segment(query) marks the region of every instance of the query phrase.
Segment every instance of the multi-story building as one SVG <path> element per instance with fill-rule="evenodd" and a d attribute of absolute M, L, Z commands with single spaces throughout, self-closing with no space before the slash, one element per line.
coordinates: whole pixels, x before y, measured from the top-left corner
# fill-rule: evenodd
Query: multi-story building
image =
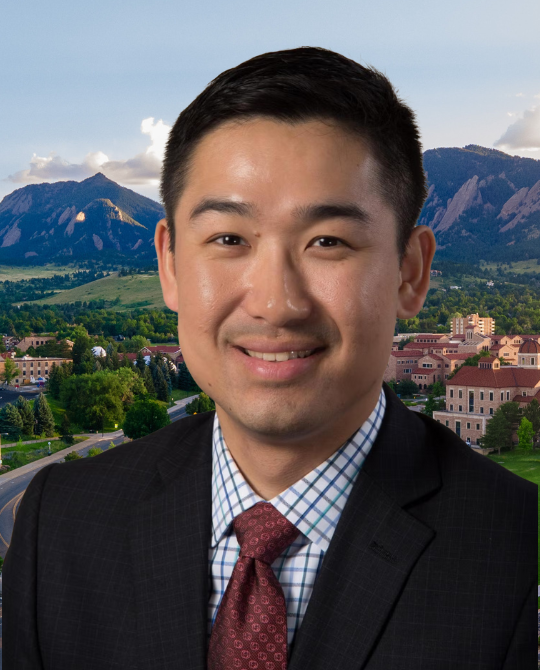
<path fill-rule="evenodd" d="M 23 385 L 33 383 L 41 376 L 45 381 L 48 379 L 50 371 L 54 365 L 59 365 L 64 362 L 70 362 L 72 359 L 56 357 L 31 357 L 26 355 L 21 358 L 10 357 L 17 369 L 18 375 L 13 379 L 12 384 L 17 385 Z M 0 372 L 3 372 L 5 365 L 5 355 L 0 358 Z"/>
<path fill-rule="evenodd" d="M 56 335 L 39 335 L 33 334 L 24 338 L 17 344 L 17 348 L 21 351 L 25 352 L 30 347 L 35 348 L 52 340 L 56 341 Z"/>
<path fill-rule="evenodd" d="M 527 361 L 527 366 L 501 366 L 499 359 L 494 357 L 484 357 L 479 360 L 478 367 L 466 366 L 460 368 L 446 386 L 446 410 L 433 412 L 433 417 L 448 427 L 465 440 L 469 439 L 472 444 L 478 444 L 478 440 L 485 434 L 487 423 L 501 404 L 512 401 L 522 404 L 529 403 L 535 396 L 540 402 L 540 343 L 527 339 L 521 346 L 518 355 L 521 361 L 522 355 Z"/>
<path fill-rule="evenodd" d="M 456 317 L 451 320 L 451 335 L 465 334 L 467 327 L 472 325 L 474 326 L 478 326 L 480 332 L 485 335 L 492 335 L 495 331 L 495 320 L 490 317 L 479 317 L 478 313 L 474 314 L 470 314 L 466 317 Z"/>

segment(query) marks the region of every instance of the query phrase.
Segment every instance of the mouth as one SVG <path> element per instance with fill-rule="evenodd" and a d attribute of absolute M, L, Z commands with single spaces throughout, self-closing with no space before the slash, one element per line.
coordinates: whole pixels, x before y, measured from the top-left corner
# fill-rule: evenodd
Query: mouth
<path fill-rule="evenodd" d="M 255 358 L 269 362 L 274 362 L 278 363 L 299 358 L 307 358 L 320 351 L 322 351 L 323 347 L 314 348 L 314 349 L 283 352 L 260 352 L 246 349 L 242 347 L 237 348 L 245 354 L 245 355 L 250 357 Z"/>

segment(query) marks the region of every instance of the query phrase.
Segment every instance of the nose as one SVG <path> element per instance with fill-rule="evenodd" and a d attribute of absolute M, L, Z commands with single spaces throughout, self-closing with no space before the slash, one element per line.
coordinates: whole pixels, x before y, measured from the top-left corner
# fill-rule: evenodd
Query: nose
<path fill-rule="evenodd" d="M 287 250 L 278 250 L 274 247 L 258 254 L 258 258 L 253 262 L 247 279 L 248 289 L 244 302 L 244 307 L 250 316 L 254 318 L 262 318 L 275 327 L 281 327 L 295 320 L 306 320 L 312 312 L 313 306 L 305 278 L 302 274 L 301 269 L 293 260 Z"/>

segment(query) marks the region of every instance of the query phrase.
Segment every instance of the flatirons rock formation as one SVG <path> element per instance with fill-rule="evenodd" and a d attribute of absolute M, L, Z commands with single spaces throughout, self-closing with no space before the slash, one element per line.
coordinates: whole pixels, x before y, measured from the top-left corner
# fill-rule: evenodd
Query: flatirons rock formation
<path fill-rule="evenodd" d="M 462 148 L 443 148 L 426 151 L 424 155 L 424 166 L 428 177 L 429 193 L 418 223 L 432 227 L 437 241 L 437 257 L 460 261 L 475 261 L 479 259 L 490 261 L 514 261 L 540 257 L 540 160 L 511 156 L 502 152 L 473 145 Z"/>
<path fill-rule="evenodd" d="M 0 204 L 0 262 L 14 262 L 27 260 L 38 263 L 65 259 L 96 259 L 100 258 L 122 262 L 135 258 L 153 260 L 155 256 L 153 237 L 156 224 L 165 214 L 160 204 L 119 185 L 98 172 L 92 177 L 80 182 L 70 181 L 26 186 L 5 197 Z"/>

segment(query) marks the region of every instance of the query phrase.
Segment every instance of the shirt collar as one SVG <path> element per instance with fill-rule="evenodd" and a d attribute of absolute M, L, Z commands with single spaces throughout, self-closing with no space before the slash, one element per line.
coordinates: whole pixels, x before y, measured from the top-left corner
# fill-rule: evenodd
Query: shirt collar
<path fill-rule="evenodd" d="M 381 388 L 377 404 L 368 418 L 352 436 L 330 457 L 290 487 L 269 501 L 311 541 L 326 551 L 353 484 L 371 448 L 381 426 L 386 406 L 385 391 Z M 235 517 L 263 499 L 254 492 L 239 470 L 225 442 L 216 411 L 213 427 L 212 519 L 212 547 L 216 546 L 224 537 L 232 532 L 231 524 Z"/>

